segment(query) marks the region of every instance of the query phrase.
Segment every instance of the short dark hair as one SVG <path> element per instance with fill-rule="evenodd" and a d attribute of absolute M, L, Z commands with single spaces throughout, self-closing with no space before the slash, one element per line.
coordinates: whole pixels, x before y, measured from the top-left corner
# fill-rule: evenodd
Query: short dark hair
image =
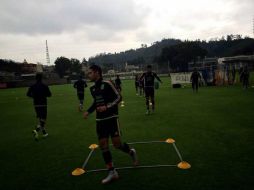
<path fill-rule="evenodd" d="M 147 68 L 151 69 L 153 67 L 151 65 L 147 65 Z"/>
<path fill-rule="evenodd" d="M 36 81 L 42 81 L 42 73 L 37 73 L 35 77 L 36 79 Z"/>
<path fill-rule="evenodd" d="M 96 65 L 93 65 L 88 68 L 94 71 L 97 72 L 98 72 L 101 77 L 102 75 L 102 70 L 100 66 Z"/>

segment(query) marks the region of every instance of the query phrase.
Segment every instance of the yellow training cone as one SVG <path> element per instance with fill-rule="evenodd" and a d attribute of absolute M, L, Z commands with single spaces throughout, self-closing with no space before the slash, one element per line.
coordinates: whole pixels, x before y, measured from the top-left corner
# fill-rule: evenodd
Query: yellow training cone
<path fill-rule="evenodd" d="M 171 144 L 175 142 L 175 140 L 171 138 L 167 138 L 169 139 L 165 139 L 167 140 L 164 142 L 169 143 Z"/>
<path fill-rule="evenodd" d="M 187 169 L 191 168 L 191 166 L 188 162 L 184 161 L 180 162 L 177 166 L 178 168 L 183 169 Z"/>
<path fill-rule="evenodd" d="M 76 169 L 72 171 L 72 175 L 74 176 L 78 176 L 81 175 L 85 173 L 85 170 L 81 168 L 76 168 Z"/>
<path fill-rule="evenodd" d="M 98 148 L 98 145 L 96 144 L 91 144 L 89 147 L 89 149 L 94 149 Z"/>

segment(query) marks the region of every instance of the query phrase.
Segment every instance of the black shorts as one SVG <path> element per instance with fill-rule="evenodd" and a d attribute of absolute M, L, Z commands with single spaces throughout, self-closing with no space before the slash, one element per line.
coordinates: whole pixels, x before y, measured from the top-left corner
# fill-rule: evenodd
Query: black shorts
<path fill-rule="evenodd" d="M 78 93 L 77 95 L 79 100 L 84 100 L 84 93 Z"/>
<path fill-rule="evenodd" d="M 145 87 L 145 97 L 154 97 L 154 88 L 152 87 Z"/>
<path fill-rule="evenodd" d="M 119 123 L 118 118 L 112 118 L 110 119 L 99 121 L 96 122 L 96 129 L 98 137 L 98 139 L 113 137 L 117 137 L 121 135 L 120 134 Z"/>
<path fill-rule="evenodd" d="M 37 117 L 38 118 L 46 120 L 47 116 L 47 106 L 42 106 L 44 107 L 35 107 L 35 109 Z"/>

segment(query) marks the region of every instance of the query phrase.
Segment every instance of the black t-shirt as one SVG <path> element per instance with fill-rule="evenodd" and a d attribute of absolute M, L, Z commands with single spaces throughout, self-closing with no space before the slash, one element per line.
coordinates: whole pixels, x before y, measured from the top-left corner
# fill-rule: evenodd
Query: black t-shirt
<path fill-rule="evenodd" d="M 115 86 L 119 87 L 120 85 L 121 87 L 121 81 L 118 77 L 116 80 L 115 78 Z"/>
<path fill-rule="evenodd" d="M 84 93 L 84 89 L 85 87 L 86 89 L 87 85 L 86 81 L 82 80 L 79 80 L 74 83 L 74 89 L 75 87 L 77 89 L 77 93 Z"/>
<path fill-rule="evenodd" d="M 141 81 L 144 80 L 144 85 L 145 89 L 147 87 L 154 87 L 154 82 L 155 78 L 161 82 L 160 78 L 158 77 L 156 73 L 152 72 L 145 72 L 147 73 L 143 73 L 140 79 Z"/>
<path fill-rule="evenodd" d="M 40 82 L 38 82 L 36 83 L 30 87 L 29 88 L 27 94 L 28 97 L 32 97 L 34 101 L 34 105 L 37 106 L 46 106 L 47 104 L 47 97 L 50 97 L 52 95 L 50 91 L 48 86 Z"/>
<path fill-rule="evenodd" d="M 199 72 L 198 71 L 194 71 L 191 76 L 191 81 L 194 82 L 198 82 L 198 79 L 202 77 L 201 76 Z"/>
<path fill-rule="evenodd" d="M 93 97 L 94 101 L 93 103 L 87 111 L 90 113 L 91 113 L 96 110 L 97 107 L 102 106 L 106 106 L 107 108 L 108 109 L 104 112 L 96 112 L 96 118 L 97 122 L 99 120 L 108 119 L 114 117 L 118 117 L 118 104 L 121 100 L 121 96 L 112 83 L 108 81 L 104 81 L 101 79 L 98 81 L 96 81 L 95 85 L 90 88 L 91 94 Z"/>

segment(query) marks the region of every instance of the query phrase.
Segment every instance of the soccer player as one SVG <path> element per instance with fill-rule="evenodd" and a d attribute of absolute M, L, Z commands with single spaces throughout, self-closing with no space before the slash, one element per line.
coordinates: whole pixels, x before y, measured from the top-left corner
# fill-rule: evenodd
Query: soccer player
<path fill-rule="evenodd" d="M 243 89 L 247 89 L 249 85 L 249 75 L 250 77 L 249 71 L 247 66 L 245 66 L 240 76 L 241 80 L 243 84 Z"/>
<path fill-rule="evenodd" d="M 34 107 L 37 115 L 38 120 L 38 124 L 35 130 L 32 131 L 35 139 L 37 141 L 39 137 L 38 134 L 39 131 L 43 131 L 42 132 L 44 138 L 48 136 L 48 134 L 45 129 L 45 125 L 47 116 L 47 97 L 51 97 L 51 93 L 49 87 L 46 85 L 42 83 L 42 74 L 38 73 L 37 75 L 36 73 L 36 83 L 30 87 L 29 88 L 27 94 L 27 96 L 33 98 Z"/>
<path fill-rule="evenodd" d="M 115 86 L 119 93 L 120 93 L 122 89 L 121 86 L 121 78 L 120 80 L 119 75 L 117 75 L 115 81 Z"/>
<path fill-rule="evenodd" d="M 144 79 L 140 80 L 142 79 L 139 79 L 139 95 L 142 96 L 144 95 Z"/>
<path fill-rule="evenodd" d="M 201 79 L 201 75 L 200 74 L 195 67 L 194 70 L 191 75 L 190 81 L 192 82 L 192 87 L 194 93 L 194 91 L 198 92 L 199 80 Z"/>
<path fill-rule="evenodd" d="M 150 98 L 152 105 L 152 112 L 154 112 L 155 108 L 154 90 L 154 82 L 155 78 L 162 83 L 162 82 L 155 72 L 152 72 L 152 67 L 153 66 L 149 65 L 147 67 L 147 72 L 143 73 L 140 79 L 140 81 L 144 80 L 144 88 L 146 100 L 146 105 L 147 109 L 146 114 L 150 114 L 149 101 Z"/>
<path fill-rule="evenodd" d="M 138 95 L 139 85 L 139 79 L 138 75 L 135 75 L 135 83 L 136 95 Z"/>
<path fill-rule="evenodd" d="M 118 174 L 114 166 L 112 161 L 112 157 L 111 153 L 109 149 L 109 138 L 110 136 L 114 147 L 128 154 L 132 159 L 134 165 L 137 165 L 138 160 L 137 159 L 137 155 L 135 149 L 129 147 L 128 143 L 123 143 L 121 142 L 119 126 L 118 115 L 118 104 L 121 100 L 121 96 L 112 84 L 111 82 L 104 81 L 102 78 L 102 72 L 100 67 L 96 65 L 92 65 L 89 69 L 88 75 L 91 80 L 96 83 L 90 88 L 91 94 L 94 99 L 94 101 L 90 108 L 84 113 L 84 117 L 86 120 L 89 115 L 96 110 L 96 129 L 99 142 L 99 146 L 102 152 L 102 155 L 109 172 L 107 177 L 102 180 L 102 184 L 108 183 L 119 178 Z"/>
<path fill-rule="evenodd" d="M 82 76 L 80 76 L 78 80 L 74 83 L 73 87 L 77 89 L 77 94 L 79 101 L 80 105 L 79 103 L 79 111 L 82 111 L 83 110 L 84 96 L 84 90 L 87 86 L 86 80 L 85 82 L 82 78 Z"/>

